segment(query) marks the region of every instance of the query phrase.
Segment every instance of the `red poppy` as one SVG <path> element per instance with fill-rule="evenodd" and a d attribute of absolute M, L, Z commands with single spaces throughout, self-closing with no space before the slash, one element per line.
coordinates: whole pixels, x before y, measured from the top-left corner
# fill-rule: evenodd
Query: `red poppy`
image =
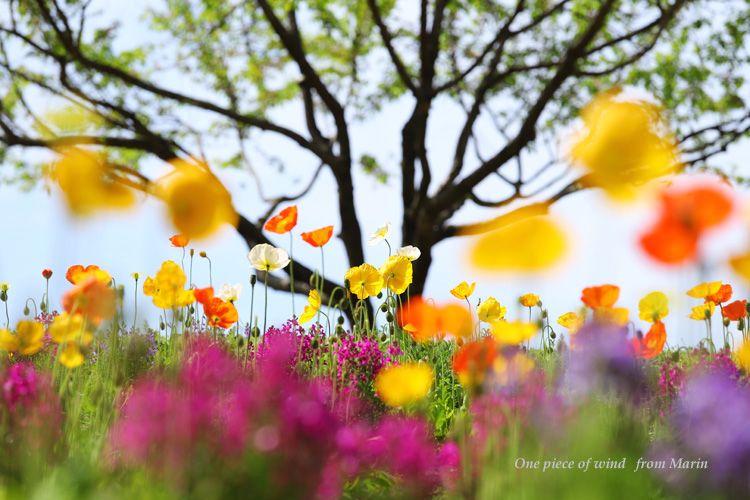
<path fill-rule="evenodd" d="M 637 356 L 647 359 L 651 359 L 661 353 L 666 342 L 666 332 L 664 324 L 660 321 L 656 321 L 652 325 L 646 335 L 641 338 L 637 337 L 632 340 L 633 347 Z"/>
<path fill-rule="evenodd" d="M 729 319 L 731 321 L 736 321 L 747 316 L 747 301 L 743 299 L 744 300 L 737 300 L 723 307 L 722 312 L 725 318 Z"/>
<path fill-rule="evenodd" d="M 182 234 L 175 234 L 169 238 L 170 242 L 174 247 L 183 248 L 187 246 L 190 241 L 188 237 Z"/>
<path fill-rule="evenodd" d="M 484 339 L 467 343 L 458 350 L 453 357 L 452 366 L 461 383 L 467 386 L 474 386 L 482 383 L 488 370 L 492 368 L 496 356 L 499 350 L 496 341 L 491 337 L 485 337 Z"/>
<path fill-rule="evenodd" d="M 207 303 L 203 304 L 204 312 L 208 325 L 213 327 L 228 328 L 238 321 L 238 313 L 236 307 L 231 302 L 225 301 L 218 297 L 214 297 Z"/>
<path fill-rule="evenodd" d="M 641 236 L 640 243 L 645 252 L 658 261 L 669 264 L 677 264 L 695 259 L 700 239 L 706 231 L 723 223 L 733 211 L 733 201 L 726 187 L 717 183 L 696 186 L 686 189 L 669 189 L 662 192 L 661 212 L 654 226 Z"/>
<path fill-rule="evenodd" d="M 301 235 L 302 239 L 309 244 L 314 247 L 321 247 L 328 243 L 332 235 L 333 230 L 333 226 L 328 226 L 309 232 L 303 232 Z"/>
<path fill-rule="evenodd" d="M 582 302 L 591 308 L 596 309 L 602 307 L 611 307 L 615 304 L 619 297 L 620 289 L 617 285 L 606 284 L 604 285 L 589 287 L 583 289 L 581 298 Z"/>
<path fill-rule="evenodd" d="M 48 269 L 43 269 L 42 274 L 43 277 L 48 280 L 52 277 L 53 273 L 53 271 L 52 270 L 47 268 Z"/>
<path fill-rule="evenodd" d="M 278 214 L 270 218 L 266 223 L 264 227 L 267 231 L 273 232 L 279 234 L 284 234 L 292 230 L 297 225 L 298 211 L 296 204 L 284 209 Z"/>
<path fill-rule="evenodd" d="M 715 293 L 706 297 L 705 298 L 705 302 L 712 302 L 715 304 L 720 304 L 726 302 L 730 300 L 732 296 L 733 290 L 730 284 L 722 284 L 718 291 Z"/>
<path fill-rule="evenodd" d="M 196 288 L 194 291 L 194 296 L 196 301 L 205 306 L 214 298 L 214 292 L 213 287 L 207 287 L 205 288 Z"/>

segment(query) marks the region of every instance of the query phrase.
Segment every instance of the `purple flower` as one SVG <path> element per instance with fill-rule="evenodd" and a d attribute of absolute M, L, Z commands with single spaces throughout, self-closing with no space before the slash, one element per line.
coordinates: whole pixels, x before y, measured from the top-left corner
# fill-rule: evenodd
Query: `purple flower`
<path fill-rule="evenodd" d="M 38 392 L 38 376 L 33 365 L 26 363 L 18 363 L 11 366 L 6 373 L 2 384 L 4 400 L 12 411 L 18 404 L 23 405 L 27 404 L 35 399 Z"/>

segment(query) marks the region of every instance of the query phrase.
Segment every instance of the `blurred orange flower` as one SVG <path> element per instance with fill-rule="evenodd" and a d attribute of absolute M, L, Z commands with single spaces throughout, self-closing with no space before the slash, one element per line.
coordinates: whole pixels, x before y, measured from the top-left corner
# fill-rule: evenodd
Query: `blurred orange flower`
<path fill-rule="evenodd" d="M 82 265 L 74 265 L 69 267 L 66 273 L 66 279 L 72 284 L 78 284 L 93 276 L 106 284 L 110 283 L 112 278 L 109 273 L 95 265 L 89 265 L 84 268 Z"/>
<path fill-rule="evenodd" d="M 409 333 L 416 342 L 425 342 L 430 340 L 447 336 L 462 338 L 471 336 L 473 332 L 473 321 L 471 313 L 466 307 L 458 304 L 449 304 L 438 306 L 418 296 L 412 298 L 399 309 L 397 319 L 401 328 Z"/>
<path fill-rule="evenodd" d="M 328 243 L 332 235 L 333 230 L 333 226 L 327 226 L 313 231 L 301 233 L 302 239 L 309 244 L 314 247 L 321 247 Z"/>
<path fill-rule="evenodd" d="M 747 317 L 747 301 L 743 299 L 744 300 L 737 300 L 731 303 L 724 306 L 722 312 L 725 318 L 729 319 L 731 321 L 736 321 L 742 318 Z"/>
<path fill-rule="evenodd" d="M 602 307 L 611 307 L 615 304 L 619 297 L 620 289 L 617 285 L 606 284 L 604 285 L 588 287 L 583 289 L 581 298 L 582 302 L 591 308 L 596 309 Z"/>
<path fill-rule="evenodd" d="M 169 238 L 171 244 L 175 247 L 182 248 L 186 247 L 189 243 L 189 238 L 182 234 L 176 234 Z"/>
<path fill-rule="evenodd" d="M 453 369 L 462 385 L 469 387 L 474 387 L 482 384 L 488 371 L 493 367 L 495 358 L 500 350 L 499 346 L 492 337 L 485 337 L 484 339 L 467 343 L 464 345 L 454 354 L 452 362 Z"/>
<path fill-rule="evenodd" d="M 77 314 L 81 315 L 94 325 L 98 325 L 102 320 L 113 318 L 115 311 L 115 291 L 95 276 L 91 275 L 85 281 L 81 282 L 65 293 L 62 299 L 63 310 L 71 315 Z"/>
<path fill-rule="evenodd" d="M 647 254 L 658 261 L 668 264 L 679 264 L 696 258 L 700 240 L 705 232 L 723 223 L 733 211 L 733 200 L 727 188 L 717 182 L 713 182 L 685 189 L 668 189 L 663 191 L 661 199 L 661 212 L 657 221 L 640 239 L 641 246 Z"/>
<path fill-rule="evenodd" d="M 664 324 L 660 321 L 656 321 L 651 326 L 646 335 L 641 338 L 635 337 L 632 342 L 636 355 L 645 359 L 649 359 L 654 357 L 661 353 L 666 342 L 666 332 Z"/>
<path fill-rule="evenodd" d="M 279 234 L 284 234 L 289 232 L 296 226 L 298 217 L 298 210 L 295 204 L 284 209 L 279 213 L 268 220 L 265 225 L 264 229 L 271 232 Z"/>

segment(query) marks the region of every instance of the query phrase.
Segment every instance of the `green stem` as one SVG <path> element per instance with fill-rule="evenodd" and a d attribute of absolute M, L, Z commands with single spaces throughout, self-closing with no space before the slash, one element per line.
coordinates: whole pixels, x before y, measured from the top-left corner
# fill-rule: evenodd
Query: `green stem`
<path fill-rule="evenodd" d="M 264 296 L 265 300 L 264 307 L 264 320 L 263 335 L 265 335 L 267 324 L 267 320 L 268 298 L 268 270 L 265 271 L 264 278 Z"/>
<path fill-rule="evenodd" d="M 289 264 L 290 272 L 290 287 L 292 303 L 292 307 L 293 317 L 296 317 L 295 304 L 295 289 L 293 255 L 293 235 L 291 230 L 289 231 L 290 241 L 290 260 Z"/>

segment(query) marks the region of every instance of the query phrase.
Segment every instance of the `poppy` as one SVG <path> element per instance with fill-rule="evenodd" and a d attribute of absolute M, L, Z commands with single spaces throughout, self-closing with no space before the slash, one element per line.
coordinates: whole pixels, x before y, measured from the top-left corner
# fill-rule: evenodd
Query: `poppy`
<path fill-rule="evenodd" d="M 664 324 L 660 321 L 655 321 L 650 328 L 646 335 L 641 338 L 634 338 L 632 344 L 637 356 L 647 359 L 651 359 L 661 353 L 666 342 L 666 332 Z"/>
<path fill-rule="evenodd" d="M 328 226 L 309 232 L 305 232 L 301 233 L 302 239 L 309 244 L 314 247 L 321 247 L 328 243 L 332 235 L 333 230 L 333 226 Z"/>
<path fill-rule="evenodd" d="M 737 300 L 723 307 L 723 316 L 731 321 L 736 321 L 747 316 L 747 301 L 743 299 L 744 300 Z"/>
<path fill-rule="evenodd" d="M 401 294 L 405 292 L 408 287 L 412 282 L 413 276 L 413 269 L 412 264 L 408 257 L 397 255 L 391 255 L 378 271 L 383 277 L 385 287 L 397 294 Z"/>
<path fill-rule="evenodd" d="M 467 282 L 463 281 L 457 285 L 457 286 L 450 290 L 451 294 L 458 299 L 463 300 L 467 300 L 474 292 L 477 283 L 473 282 L 470 286 Z"/>
<path fill-rule="evenodd" d="M 483 382 L 488 371 L 493 367 L 495 359 L 499 351 L 499 346 L 492 337 L 485 337 L 484 339 L 467 343 L 462 346 L 454 355 L 452 361 L 452 367 L 462 385 L 472 387 L 479 385 Z"/>
<path fill-rule="evenodd" d="M 278 234 L 285 234 L 292 230 L 296 226 L 298 217 L 298 210 L 296 205 L 292 205 L 282 210 L 276 215 L 270 218 L 266 223 L 264 227 L 265 230 Z"/>
<path fill-rule="evenodd" d="M 615 304 L 619 297 L 620 289 L 617 285 L 606 284 L 605 285 L 589 287 L 583 289 L 581 299 L 583 303 L 593 309 L 604 307 L 611 307 Z"/>
<path fill-rule="evenodd" d="M 189 238 L 182 234 L 175 234 L 169 238 L 169 239 L 173 247 L 183 248 L 189 244 Z"/>
<path fill-rule="evenodd" d="M 206 316 L 208 325 L 212 327 L 228 328 L 238 321 L 238 313 L 236 308 L 232 302 L 225 301 L 218 297 L 214 297 L 208 302 L 203 304 L 204 314 Z"/>

